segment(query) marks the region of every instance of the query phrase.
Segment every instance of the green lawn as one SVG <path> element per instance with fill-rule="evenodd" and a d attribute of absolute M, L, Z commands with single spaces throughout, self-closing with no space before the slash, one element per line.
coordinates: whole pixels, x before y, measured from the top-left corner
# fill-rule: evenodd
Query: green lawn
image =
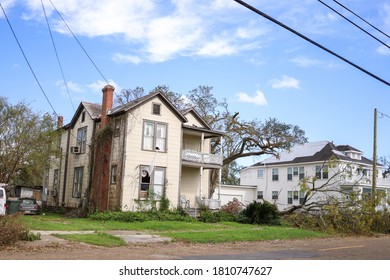
<path fill-rule="evenodd" d="M 225 242 L 256 241 L 282 239 L 298 239 L 323 237 L 327 235 L 317 231 L 304 230 L 285 226 L 265 226 L 242 224 L 232 222 L 216 223 L 190 222 L 166 221 L 125 222 L 109 221 L 98 221 L 87 218 L 66 218 L 59 215 L 46 214 L 48 215 L 24 216 L 23 218 L 27 227 L 31 230 L 79 231 L 92 230 L 100 233 L 89 235 L 67 235 L 67 237 L 61 236 L 63 238 L 70 238 L 75 241 L 86 242 L 97 245 L 102 244 L 108 244 L 103 246 L 121 246 L 120 241 L 111 239 L 110 235 L 102 234 L 102 232 L 113 230 L 128 230 L 148 232 L 172 238 L 176 240 L 201 243 L 218 243 Z"/>

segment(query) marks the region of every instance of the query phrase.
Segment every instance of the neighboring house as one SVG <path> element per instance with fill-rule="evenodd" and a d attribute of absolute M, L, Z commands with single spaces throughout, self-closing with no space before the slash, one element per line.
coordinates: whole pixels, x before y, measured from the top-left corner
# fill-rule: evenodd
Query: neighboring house
<path fill-rule="evenodd" d="M 305 196 L 305 192 L 301 190 L 300 183 L 302 179 L 306 177 L 317 178 L 316 182 L 316 186 L 323 184 L 330 180 L 328 190 L 342 191 L 345 193 L 352 191 L 358 191 L 362 194 L 371 194 L 372 188 L 373 161 L 362 156 L 362 152 L 348 145 L 335 146 L 332 142 L 324 141 L 306 143 L 292 147 L 291 152 L 282 152 L 279 157 L 271 157 L 244 169 L 240 173 L 241 185 L 257 185 L 257 199 L 263 199 L 274 203 L 278 206 L 279 210 L 284 210 L 290 208 L 291 206 L 300 204 Z M 382 165 L 377 165 L 377 177 L 376 184 L 377 190 L 385 192 L 388 199 L 390 196 L 390 178 L 382 178 Z M 312 198 L 318 200 L 325 199 L 326 194 L 322 193 Z M 334 191 L 333 195 L 340 197 L 346 195 Z M 328 167 L 329 161 L 336 164 Z"/>
<path fill-rule="evenodd" d="M 152 197 L 158 201 L 165 194 L 169 200 L 171 208 L 176 208 L 185 200 L 190 207 L 195 207 L 197 202 L 204 200 L 207 196 L 210 185 L 210 170 L 215 169 L 221 173 L 222 155 L 211 154 L 211 140 L 221 138 L 224 133 L 212 130 L 206 122 L 192 109 L 181 112 L 162 94 L 158 92 L 152 93 L 119 107 L 112 108 L 114 87 L 108 85 L 103 90 L 103 105 L 81 102 L 69 124 L 62 126 L 62 119 L 59 117 L 59 125 L 63 130 L 60 141 L 61 156 L 54 159 L 49 172 L 48 205 L 74 208 L 90 206 L 91 210 L 110 210 L 137 211 L 148 198 Z"/>

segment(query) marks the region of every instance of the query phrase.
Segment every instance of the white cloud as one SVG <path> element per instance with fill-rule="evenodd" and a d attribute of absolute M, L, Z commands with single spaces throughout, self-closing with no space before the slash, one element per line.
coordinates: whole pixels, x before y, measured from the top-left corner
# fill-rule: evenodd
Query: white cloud
<path fill-rule="evenodd" d="M 209 42 L 206 42 L 202 48 L 196 53 L 201 56 L 206 56 L 215 57 L 227 55 L 232 55 L 238 52 L 238 50 L 234 45 L 230 43 L 228 39 L 223 38 L 219 38 Z"/>
<path fill-rule="evenodd" d="M 118 40 L 131 47 L 131 53 L 115 53 L 111 58 L 117 63 L 139 63 L 143 61 L 156 62 L 162 62 L 181 56 L 222 56 L 235 54 L 259 48 L 258 39 L 267 31 L 263 28 L 258 26 L 258 22 L 240 17 L 234 17 L 238 13 L 247 13 L 243 8 L 236 9 L 240 6 L 233 1 L 219 0 L 210 1 L 206 0 L 177 0 L 165 1 L 145 0 L 141 1 L 135 0 L 83 0 L 63 0 L 53 2 L 76 36 L 99 37 L 109 37 Z M 26 0 L 27 10 L 23 17 L 26 20 L 34 20 L 44 24 L 41 0 Z M 49 2 L 45 2 L 45 8 L 53 29 L 58 32 L 70 35 L 69 31 Z M 235 26 L 239 23 L 239 27 Z"/>
<path fill-rule="evenodd" d="M 300 89 L 299 82 L 297 79 L 290 77 L 286 75 L 283 75 L 281 79 L 274 79 L 270 81 L 271 87 L 275 89 L 280 89 L 289 88 Z"/>
<path fill-rule="evenodd" d="M 312 59 L 307 57 L 302 56 L 298 56 L 290 60 L 292 62 L 297 65 L 297 66 L 306 68 L 315 66 L 326 67 L 330 68 L 337 67 L 337 64 L 335 64 L 331 62 L 324 61 L 316 59 Z"/>
<path fill-rule="evenodd" d="M 101 94 L 102 89 L 107 85 L 106 81 L 100 80 L 97 81 L 92 83 L 91 83 L 85 86 L 94 91 L 95 92 L 99 94 Z M 112 80 L 108 80 L 109 84 L 115 87 L 116 90 L 120 89 L 119 88 L 118 84 L 116 83 Z"/>
<path fill-rule="evenodd" d="M 250 96 L 246 93 L 242 92 L 237 93 L 236 95 L 238 99 L 239 102 L 250 103 L 261 106 L 267 105 L 267 101 L 265 97 L 264 93 L 259 90 L 257 90 L 255 95 L 254 96 Z"/>
<path fill-rule="evenodd" d="M 390 49 L 387 47 L 383 45 L 382 45 L 377 48 L 377 52 L 383 55 L 390 55 Z"/>
<path fill-rule="evenodd" d="M 141 62 L 141 58 L 137 56 L 130 55 L 124 54 L 116 53 L 112 56 L 112 60 L 117 63 L 119 64 L 128 63 L 138 64 Z"/>
<path fill-rule="evenodd" d="M 85 92 L 85 87 L 75 82 L 71 81 L 67 81 L 67 87 L 70 92 L 79 93 Z M 65 91 L 66 89 L 66 88 L 65 84 L 63 80 L 57 80 L 55 84 L 61 88 L 61 90 Z"/>

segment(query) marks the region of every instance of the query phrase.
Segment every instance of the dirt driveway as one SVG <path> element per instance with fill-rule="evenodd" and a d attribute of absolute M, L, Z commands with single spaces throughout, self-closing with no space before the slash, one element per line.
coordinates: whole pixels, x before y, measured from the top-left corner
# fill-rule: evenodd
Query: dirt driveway
<path fill-rule="evenodd" d="M 334 259 L 345 260 L 390 260 L 390 235 L 375 237 L 322 238 L 318 239 L 292 240 L 278 240 L 262 242 L 245 242 L 214 244 L 198 244 L 167 241 L 156 236 L 140 237 L 134 242 L 136 235 L 143 235 L 133 232 L 134 239 L 128 239 L 128 245 L 122 247 L 106 248 L 80 243 L 75 243 L 56 238 L 49 235 L 42 235 L 42 240 L 30 242 L 22 242 L 12 247 L 0 249 L 0 259 L 7 260 L 125 260 L 204 259 L 321 259 L 330 260 Z M 121 232 L 116 234 L 125 234 Z"/>

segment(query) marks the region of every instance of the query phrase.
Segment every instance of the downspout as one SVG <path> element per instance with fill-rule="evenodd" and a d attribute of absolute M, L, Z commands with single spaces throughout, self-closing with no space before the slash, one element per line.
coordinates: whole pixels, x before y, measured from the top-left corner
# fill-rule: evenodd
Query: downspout
<path fill-rule="evenodd" d="M 68 130 L 67 144 L 66 147 L 65 161 L 64 168 L 64 177 L 63 190 L 62 197 L 61 206 L 64 206 L 65 202 L 66 188 L 67 181 L 68 169 L 69 149 L 70 149 L 69 144 L 70 146 L 70 127 Z"/>

